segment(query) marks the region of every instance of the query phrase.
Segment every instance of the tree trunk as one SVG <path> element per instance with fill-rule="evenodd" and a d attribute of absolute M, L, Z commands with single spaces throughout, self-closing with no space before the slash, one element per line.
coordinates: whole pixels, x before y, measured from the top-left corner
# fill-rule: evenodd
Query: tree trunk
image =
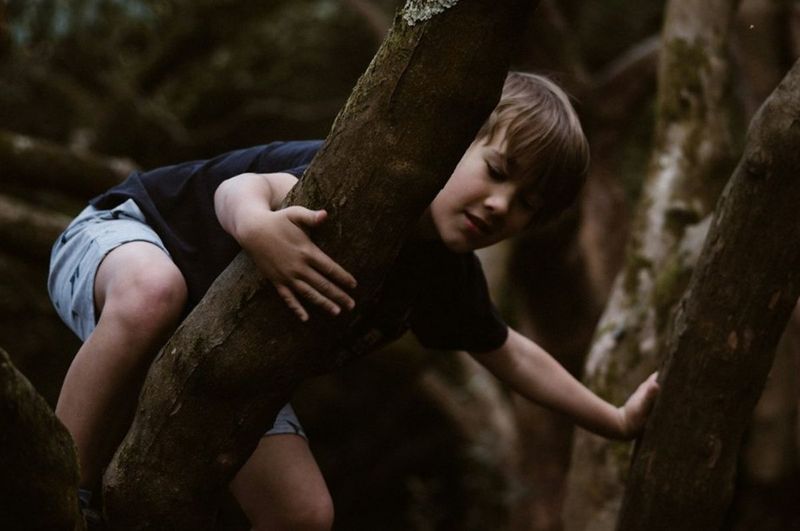
<path fill-rule="evenodd" d="M 585 380 L 591 389 L 613 403 L 622 403 L 639 382 L 655 369 L 673 311 L 688 281 L 707 226 L 707 218 L 733 164 L 728 107 L 728 85 L 727 37 L 736 1 L 718 0 L 703 3 L 686 0 L 672 0 L 668 6 L 662 41 L 654 151 L 633 226 L 624 270 L 618 277 L 609 302 L 599 324 L 587 362 Z M 567 530 L 607 530 L 613 527 L 623 492 L 623 482 L 629 459 L 629 444 L 605 440 L 579 430 L 575 438 L 564 517 Z"/>
<path fill-rule="evenodd" d="M 800 199 L 800 125 L 800 64 L 799 60 L 759 111 L 751 124 L 745 151 L 719 203 L 705 246 L 678 314 L 670 341 L 669 357 L 661 376 L 662 390 L 632 465 L 618 530 L 713 530 L 721 527 L 732 492 L 741 439 L 774 358 L 774 350 L 800 292 L 800 247 L 793 244 L 800 240 L 800 225 L 793 222 Z"/>
<path fill-rule="evenodd" d="M 155 360 L 148 375 L 133 424 L 106 473 L 104 493 L 108 517 L 115 529 L 203 529 L 211 527 L 219 494 L 248 456 L 300 379 L 338 367 L 362 353 L 360 348 L 342 348 L 361 319 L 384 307 L 375 300 L 382 279 L 405 238 L 450 173 L 497 100 L 507 70 L 512 38 L 533 3 L 520 0 L 463 0 L 459 2 L 408 2 L 396 19 L 394 27 L 333 126 L 327 141 L 287 202 L 328 210 L 330 218 L 315 235 L 316 243 L 360 280 L 356 298 L 362 311 L 332 319 L 316 311 L 309 323 L 300 323 L 257 272 L 248 257 L 241 253 L 220 277 Z M 364 339 L 367 347 L 381 332 L 373 329 Z"/>
<path fill-rule="evenodd" d="M 82 519 L 79 513 L 77 496 L 78 482 L 77 458 L 71 437 L 55 416 L 50 408 L 25 377 L 16 370 L 5 351 L 0 348 L 0 478 L 0 529 L 31 530 L 51 529 L 56 530 L 83 529 Z"/>

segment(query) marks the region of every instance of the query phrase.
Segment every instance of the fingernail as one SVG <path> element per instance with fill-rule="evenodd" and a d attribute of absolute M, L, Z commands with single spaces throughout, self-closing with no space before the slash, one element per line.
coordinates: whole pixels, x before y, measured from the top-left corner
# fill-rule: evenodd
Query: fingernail
<path fill-rule="evenodd" d="M 331 313 L 334 315 L 339 315 L 340 311 L 341 311 L 339 307 L 335 307 L 331 308 Z"/>

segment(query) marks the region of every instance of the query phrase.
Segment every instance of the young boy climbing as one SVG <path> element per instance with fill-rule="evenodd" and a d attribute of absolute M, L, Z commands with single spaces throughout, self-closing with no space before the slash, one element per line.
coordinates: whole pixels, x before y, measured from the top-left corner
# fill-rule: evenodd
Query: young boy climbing
<path fill-rule="evenodd" d="M 355 307 L 349 292 L 357 281 L 313 243 L 308 232 L 325 221 L 326 213 L 295 206 L 281 209 L 281 203 L 322 144 L 316 141 L 274 143 L 228 153 L 210 160 L 190 162 L 130 175 L 126 181 L 92 200 L 58 240 L 53 249 L 49 287 L 55 307 L 64 320 L 84 341 L 66 376 L 55 412 L 71 433 L 78 448 L 83 501 L 99 483 L 101 473 L 129 425 L 138 393 L 150 362 L 180 322 L 241 248 L 245 250 L 299 319 L 308 320 L 308 304 L 317 305 L 334 315 Z M 513 390 L 534 401 L 569 415 L 581 426 L 607 437 L 629 439 L 638 435 L 659 388 L 651 375 L 619 409 L 597 397 L 571 376 L 544 349 L 505 325 L 491 302 L 480 265 L 473 251 L 513 236 L 529 226 L 551 220 L 575 201 L 587 170 L 588 146 L 575 112 L 563 91 L 545 77 L 512 72 L 506 80 L 501 100 L 419 222 L 387 278 L 384 290 L 403 293 L 407 304 L 394 314 L 377 316 L 377 326 L 394 338 L 410 327 L 425 346 L 467 351 Z M 330 529 L 333 518 L 332 500 L 292 408 L 287 404 L 229 487 L 255 529 Z"/>

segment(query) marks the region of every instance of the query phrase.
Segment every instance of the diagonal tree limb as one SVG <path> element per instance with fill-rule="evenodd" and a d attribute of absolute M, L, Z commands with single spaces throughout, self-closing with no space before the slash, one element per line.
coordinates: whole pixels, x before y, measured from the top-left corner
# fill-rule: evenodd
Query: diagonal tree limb
<path fill-rule="evenodd" d="M 309 323 L 300 323 L 266 284 L 247 257 L 242 253 L 217 280 L 201 303 L 178 330 L 151 367 L 132 426 L 105 475 L 106 510 L 114 529 L 170 528 L 175 530 L 208 528 L 213 522 L 217 497 L 255 447 L 260 436 L 301 379 L 320 372 L 329 371 L 355 358 L 360 353 L 338 347 L 362 316 L 379 309 L 375 297 L 383 277 L 403 241 L 414 228 L 419 217 L 446 180 L 498 98 L 507 69 L 513 38 L 534 3 L 520 0 L 485 0 L 437 1 L 409 2 L 355 90 L 301 184 L 290 193 L 289 202 L 328 210 L 330 218 L 314 237 L 320 246 L 360 280 L 356 298 L 362 311 L 333 320 L 317 312 Z"/>

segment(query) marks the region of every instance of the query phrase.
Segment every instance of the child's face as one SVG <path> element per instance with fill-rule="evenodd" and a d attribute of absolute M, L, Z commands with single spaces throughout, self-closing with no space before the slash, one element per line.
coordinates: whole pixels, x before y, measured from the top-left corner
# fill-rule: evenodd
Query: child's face
<path fill-rule="evenodd" d="M 460 161 L 449 180 L 433 201 L 428 212 L 438 235 L 449 249 L 456 252 L 466 252 L 494 244 L 519 232 L 530 224 L 540 204 L 540 198 L 532 192 L 529 180 L 512 175 L 505 154 L 505 134 L 498 133 L 490 143 L 483 138 L 472 143 Z"/>

